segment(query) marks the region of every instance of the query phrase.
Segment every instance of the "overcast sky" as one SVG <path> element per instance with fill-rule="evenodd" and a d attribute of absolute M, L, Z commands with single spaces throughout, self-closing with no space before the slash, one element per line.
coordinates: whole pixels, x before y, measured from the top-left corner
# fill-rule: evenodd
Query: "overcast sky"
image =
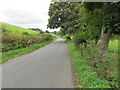
<path fill-rule="evenodd" d="M 15 25 L 27 28 L 39 28 L 43 30 L 46 30 L 47 29 L 48 17 L 49 19 L 48 13 L 48 9 L 51 2 L 51 0 L 0 0 L 0 21 L 3 22 L 4 22 Z M 54 31 L 52 30 L 48 29 L 50 30 L 48 31 Z M 58 28 L 57 30 L 59 30 Z"/>

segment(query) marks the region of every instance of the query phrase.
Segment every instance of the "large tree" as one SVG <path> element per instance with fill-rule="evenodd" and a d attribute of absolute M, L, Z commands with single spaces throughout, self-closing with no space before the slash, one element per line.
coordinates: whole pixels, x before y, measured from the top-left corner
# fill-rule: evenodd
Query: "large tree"
<path fill-rule="evenodd" d="M 107 2 L 103 3 L 99 3 L 93 2 L 91 3 L 88 2 L 84 3 L 84 8 L 85 8 L 89 11 L 84 13 L 88 13 L 86 17 L 86 15 L 82 15 L 83 17 L 83 21 L 89 25 L 90 25 L 91 32 L 94 33 L 96 34 L 94 35 L 98 35 L 95 33 L 100 31 L 101 33 L 100 42 L 100 46 L 99 48 L 97 57 L 100 59 L 102 59 L 107 50 L 109 42 L 110 39 L 112 34 L 120 34 L 120 15 L 119 17 L 120 13 L 119 11 L 120 9 L 120 2 L 115 2 L 117 3 L 112 2 L 106 3 Z M 92 29 L 93 27 L 93 31 Z M 89 18 L 90 17 L 92 18 Z"/>
<path fill-rule="evenodd" d="M 110 39 L 112 34 L 120 34 L 120 15 L 119 17 L 120 13 L 119 11 L 120 9 L 120 2 L 116 2 L 118 3 L 104 3 L 102 9 L 103 14 L 104 18 L 103 16 L 102 21 L 103 21 L 102 26 L 101 34 L 100 47 L 98 53 L 98 58 L 101 59 L 102 59 L 107 50 L 109 42 Z"/>
<path fill-rule="evenodd" d="M 77 8 L 81 8 L 79 10 L 79 16 L 80 16 L 78 20 L 76 20 L 76 24 L 75 26 L 78 31 L 89 33 L 87 35 L 88 38 L 85 39 L 94 40 L 94 44 L 96 45 L 100 37 L 102 22 L 101 17 L 102 19 L 101 11 L 100 6 L 101 8 L 102 3 L 95 3 L 97 4 L 91 3 L 84 3 L 78 6 L 80 7 Z"/>
<path fill-rule="evenodd" d="M 75 27 L 74 29 L 75 21 L 76 20 L 79 18 L 78 12 L 79 14 L 78 10 L 75 9 L 76 7 L 79 3 L 75 3 L 65 2 L 54 2 L 56 3 L 51 3 L 49 9 L 49 15 L 50 17 L 48 21 L 48 27 L 52 29 L 60 27 L 62 32 L 63 32 L 63 34 L 71 33 L 75 32 Z"/>

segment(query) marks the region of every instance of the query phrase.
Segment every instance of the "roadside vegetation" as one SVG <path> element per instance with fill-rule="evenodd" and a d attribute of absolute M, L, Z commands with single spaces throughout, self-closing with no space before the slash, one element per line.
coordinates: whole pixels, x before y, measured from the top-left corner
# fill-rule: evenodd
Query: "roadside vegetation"
<path fill-rule="evenodd" d="M 81 88 L 117 88 L 118 86 L 118 55 L 113 48 L 117 49 L 114 46 L 118 44 L 115 39 L 115 41 L 112 42 L 112 40 L 109 44 L 109 48 L 107 54 L 102 61 L 96 58 L 95 57 L 97 50 L 97 48 L 94 48 L 93 50 L 93 45 L 92 47 L 90 43 L 87 48 L 84 48 L 81 44 L 81 48 L 79 49 L 78 49 L 73 41 L 69 41 L 67 42 L 69 50 L 71 56 L 71 60 L 73 68 L 73 70 L 75 77 L 74 84 L 75 82 L 76 87 Z"/>
<path fill-rule="evenodd" d="M 50 34 L 44 33 L 41 34 L 39 31 L 35 31 L 33 30 L 27 29 L 12 25 L 6 23 L 2 23 L 1 21 L 0 25 L 1 23 L 1 29 L 0 33 L 2 34 L 2 46 L 1 44 L 2 50 L 2 56 L 3 56 L 1 61 L 0 62 L 3 62 L 8 60 L 12 58 L 23 54 L 31 51 L 47 44 L 51 42 L 56 38 Z"/>
<path fill-rule="evenodd" d="M 30 45 L 29 47 L 23 48 L 12 50 L 11 50 L 7 52 L 2 53 L 2 62 L 4 62 L 11 59 L 24 54 L 27 53 L 28 53 L 39 48 L 44 46 L 52 42 L 54 39 L 52 40 L 46 41 L 38 44 Z"/>
<path fill-rule="evenodd" d="M 74 81 L 75 85 L 75 87 L 80 88 L 110 88 L 110 85 L 108 81 L 104 79 L 100 79 L 97 74 L 94 70 L 95 69 L 91 67 L 88 62 L 90 61 L 85 58 L 89 57 L 87 58 L 93 58 L 89 56 L 84 54 L 86 56 L 82 56 L 80 52 L 77 48 L 73 42 L 68 42 L 68 46 L 71 57 L 72 63 L 73 68 L 74 68 L 73 70 L 75 77 Z"/>
<path fill-rule="evenodd" d="M 118 73 L 118 49 L 120 49 L 118 46 L 118 41 L 120 38 L 120 30 L 119 25 L 120 27 L 120 23 L 118 20 L 120 19 L 119 14 L 120 16 L 119 8 L 120 10 L 120 2 L 110 3 L 104 2 L 86 2 L 82 3 L 64 2 L 55 2 L 51 4 L 49 8 L 49 16 L 50 16 L 49 20 L 48 27 L 52 29 L 57 28 L 61 28 L 59 32 L 55 33 L 58 35 L 62 37 L 67 41 L 70 54 L 71 54 L 73 68 L 75 75 L 75 84 L 77 88 L 118 88 L 118 80 L 119 82 Z"/>

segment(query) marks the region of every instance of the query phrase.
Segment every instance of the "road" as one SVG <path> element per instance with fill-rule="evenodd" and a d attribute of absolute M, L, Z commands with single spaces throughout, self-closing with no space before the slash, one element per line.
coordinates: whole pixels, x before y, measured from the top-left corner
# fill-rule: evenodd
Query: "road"
<path fill-rule="evenodd" d="M 50 44 L 46 46 L 36 50 L 32 52 L 18 57 L 10 60 L 9 61 L 2 64 L 2 87 L 5 88 L 71 88 L 75 87 L 73 85 L 71 68 L 70 59 L 68 52 L 66 43 L 62 39 L 58 37 L 57 40 Z"/>

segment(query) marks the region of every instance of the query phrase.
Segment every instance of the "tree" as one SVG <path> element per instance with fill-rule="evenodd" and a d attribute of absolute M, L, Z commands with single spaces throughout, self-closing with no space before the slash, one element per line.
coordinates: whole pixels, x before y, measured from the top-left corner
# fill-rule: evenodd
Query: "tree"
<path fill-rule="evenodd" d="M 53 33 L 56 34 L 58 32 L 54 31 Z"/>
<path fill-rule="evenodd" d="M 76 20 L 77 20 L 79 16 L 78 15 L 78 11 L 79 10 L 75 9 L 78 4 L 79 6 L 79 3 L 75 3 L 63 2 L 65 3 L 61 2 L 57 2 L 50 4 L 49 11 L 49 15 L 50 17 L 48 21 L 48 27 L 52 29 L 56 28 L 61 27 L 61 30 L 64 30 L 64 34 L 71 33 L 75 32 L 75 27 L 74 29 L 75 21 Z"/>
<path fill-rule="evenodd" d="M 39 29 L 39 33 L 42 34 L 45 32 L 41 30 L 40 31 Z"/>
<path fill-rule="evenodd" d="M 107 50 L 109 42 L 110 39 L 112 34 L 119 34 L 120 32 L 120 24 L 119 19 L 120 21 L 120 15 L 119 17 L 120 13 L 119 11 L 120 7 L 120 2 L 115 3 L 111 2 L 112 3 L 91 3 L 93 4 L 89 3 L 85 3 L 85 8 L 87 8 L 89 12 L 91 12 L 95 10 L 96 9 L 100 9 L 101 13 L 102 17 L 103 16 L 101 19 L 95 20 L 98 21 L 102 21 L 101 26 L 101 33 L 100 46 L 99 48 L 97 57 L 100 59 L 102 59 Z"/>
<path fill-rule="evenodd" d="M 110 39 L 112 34 L 120 34 L 120 26 L 119 28 L 120 24 L 120 21 L 119 23 L 120 18 L 119 14 L 120 15 L 119 9 L 120 11 L 120 2 L 116 2 L 118 3 L 104 3 L 103 6 L 105 8 L 102 8 L 103 14 L 104 15 L 102 29 L 101 34 L 100 47 L 98 53 L 98 58 L 101 59 L 102 59 L 107 50 L 109 42 Z"/>
<path fill-rule="evenodd" d="M 47 29 L 45 32 L 46 33 L 50 33 Z"/>
<path fill-rule="evenodd" d="M 91 5 L 92 4 L 90 3 L 84 3 L 80 5 L 77 7 L 81 9 L 79 9 L 79 14 L 80 18 L 77 20 L 76 21 L 76 25 L 73 27 L 75 27 L 77 31 L 88 33 L 89 34 L 85 34 L 90 38 L 86 38 L 87 41 L 87 39 L 90 40 L 94 40 L 94 45 L 95 47 L 100 37 L 102 23 L 102 19 L 101 21 L 102 16 L 101 11 L 98 7 L 94 9 L 93 8 L 93 5 L 96 5 L 94 7 L 98 5 L 96 4 L 100 5 L 102 5 L 98 3 Z M 92 6 L 92 8 L 90 7 L 91 6 Z"/>

